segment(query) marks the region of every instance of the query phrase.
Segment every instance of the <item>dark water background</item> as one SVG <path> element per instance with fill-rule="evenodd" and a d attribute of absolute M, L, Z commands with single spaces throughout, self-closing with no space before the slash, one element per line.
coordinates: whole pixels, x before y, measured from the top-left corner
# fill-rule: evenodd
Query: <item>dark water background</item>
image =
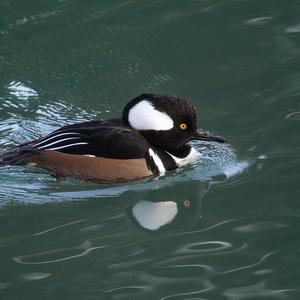
<path fill-rule="evenodd" d="M 129 99 L 144 92 L 179 95 L 193 101 L 199 112 L 199 125 L 226 138 L 231 144 L 226 146 L 199 143 L 195 145 L 203 155 L 198 163 L 151 181 L 111 186 L 105 186 L 72 180 L 57 181 L 46 174 L 34 173 L 18 167 L 0 169 L 0 299 L 231 299 L 300 299 L 300 4 L 298 0 L 228 0 L 146 1 L 12 0 L 0 0 L 0 148 L 6 148 L 43 135 L 65 124 L 98 118 L 108 118 L 118 116 Z"/>

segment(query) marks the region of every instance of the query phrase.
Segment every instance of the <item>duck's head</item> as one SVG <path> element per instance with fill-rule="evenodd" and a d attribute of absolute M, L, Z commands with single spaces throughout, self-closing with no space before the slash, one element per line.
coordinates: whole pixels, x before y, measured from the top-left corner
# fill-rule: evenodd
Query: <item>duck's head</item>
<path fill-rule="evenodd" d="M 197 119 L 195 107 L 189 102 L 181 98 L 174 96 L 164 95 L 142 94 L 129 102 L 125 107 L 123 111 L 123 120 L 124 124 L 136 130 L 146 138 L 151 145 L 166 151 L 175 152 L 182 147 L 188 142 L 195 139 L 223 143 L 226 141 L 222 138 L 217 136 L 210 135 L 197 127 Z"/>

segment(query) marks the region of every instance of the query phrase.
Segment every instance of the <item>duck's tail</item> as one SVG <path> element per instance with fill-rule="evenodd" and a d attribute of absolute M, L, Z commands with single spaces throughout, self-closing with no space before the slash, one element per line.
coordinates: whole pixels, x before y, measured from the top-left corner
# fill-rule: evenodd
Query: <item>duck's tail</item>
<path fill-rule="evenodd" d="M 7 164 L 5 162 L 5 158 L 6 154 L 10 151 L 4 150 L 1 149 L 0 152 L 0 166 L 3 165 Z"/>
<path fill-rule="evenodd" d="M 23 149 L 15 148 L 17 149 L 9 150 L 0 150 L 0 168 L 1 166 L 12 165 L 19 165 L 26 164 L 28 161 L 28 157 L 32 155 L 33 151 L 32 149 Z"/>

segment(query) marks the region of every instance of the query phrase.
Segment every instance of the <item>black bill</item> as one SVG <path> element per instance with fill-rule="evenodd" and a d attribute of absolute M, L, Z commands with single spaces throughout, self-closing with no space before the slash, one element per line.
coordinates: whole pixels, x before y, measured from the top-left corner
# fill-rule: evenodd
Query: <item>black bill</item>
<path fill-rule="evenodd" d="M 208 141 L 211 141 L 220 143 L 224 143 L 227 141 L 222 138 L 222 137 L 211 135 L 206 132 L 205 132 L 201 129 L 197 129 L 197 130 L 194 134 L 192 138 L 193 139 Z"/>

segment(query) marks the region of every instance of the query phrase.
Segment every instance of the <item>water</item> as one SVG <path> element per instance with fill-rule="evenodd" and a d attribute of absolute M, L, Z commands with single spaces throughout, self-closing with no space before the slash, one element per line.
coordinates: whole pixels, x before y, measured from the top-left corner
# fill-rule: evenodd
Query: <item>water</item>
<path fill-rule="evenodd" d="M 65 124 L 98 118 L 119 117 L 125 102 L 144 92 L 179 95 L 193 101 L 198 111 L 200 126 L 227 139 L 230 145 L 194 143 L 201 155 L 197 163 L 158 178 L 136 183 L 104 186 L 70 179 L 59 182 L 47 174 L 34 172 L 18 167 L 6 167 L 0 170 L 0 299 L 229 299 L 299 299 L 300 204 L 299 174 L 300 160 L 300 6 L 299 1 L 260 0 L 152 1 L 62 1 L 25 1 L 1 0 L 0 6 L 0 148 L 8 148 L 25 141 L 39 137 Z"/>

